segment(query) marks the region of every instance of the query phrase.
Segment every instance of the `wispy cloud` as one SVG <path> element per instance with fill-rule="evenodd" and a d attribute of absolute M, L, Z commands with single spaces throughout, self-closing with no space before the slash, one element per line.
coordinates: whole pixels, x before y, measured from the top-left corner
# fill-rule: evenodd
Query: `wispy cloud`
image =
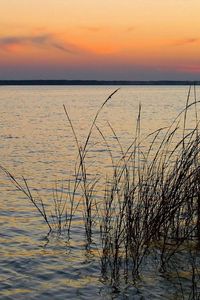
<path fill-rule="evenodd" d="M 200 65 L 196 64 L 198 65 L 190 65 L 178 66 L 177 69 L 182 72 L 195 73 L 200 73 Z"/>
<path fill-rule="evenodd" d="M 107 31 L 111 29 L 111 28 L 106 27 L 90 26 L 80 26 L 79 28 L 83 30 L 88 31 L 92 33 L 96 33 L 101 31 L 105 31 L 105 30 Z M 128 26 L 130 27 L 123 28 L 121 29 L 125 32 L 129 33 L 135 30 L 135 26 Z"/>
<path fill-rule="evenodd" d="M 81 26 L 81 29 L 86 30 L 92 32 L 97 32 L 101 31 L 102 28 L 101 27 L 93 26 Z"/>
<path fill-rule="evenodd" d="M 183 46 L 185 45 L 192 44 L 196 43 L 200 41 L 200 38 L 186 38 L 188 39 L 184 39 L 176 41 L 174 43 L 175 46 Z"/>
<path fill-rule="evenodd" d="M 31 45 L 37 47 L 42 47 L 46 48 L 49 47 L 57 49 L 63 52 L 71 54 L 75 54 L 79 52 L 80 50 L 78 47 L 70 43 L 64 43 L 62 42 L 52 34 L 44 33 L 45 34 L 33 35 L 35 36 L 30 35 L 22 36 L 11 36 L 1 37 L 0 40 L 0 50 L 9 50 L 14 46 L 20 46 Z"/>
<path fill-rule="evenodd" d="M 135 30 L 135 27 L 134 26 L 131 26 L 127 27 L 125 31 L 127 32 L 131 32 Z"/>

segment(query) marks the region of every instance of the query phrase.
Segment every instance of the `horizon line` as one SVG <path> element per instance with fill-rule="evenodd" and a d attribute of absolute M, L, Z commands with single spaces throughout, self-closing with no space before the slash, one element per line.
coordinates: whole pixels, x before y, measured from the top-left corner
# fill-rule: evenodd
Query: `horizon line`
<path fill-rule="evenodd" d="M 79 79 L 80 80 L 73 79 L 71 80 L 65 79 L 15 79 L 0 79 L 0 85 L 200 85 L 200 80 L 91 80 L 89 79 L 85 80 Z"/>

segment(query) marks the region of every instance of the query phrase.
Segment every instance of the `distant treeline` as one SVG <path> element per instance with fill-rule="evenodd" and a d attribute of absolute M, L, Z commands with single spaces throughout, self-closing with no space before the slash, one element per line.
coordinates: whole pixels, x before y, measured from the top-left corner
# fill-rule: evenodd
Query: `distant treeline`
<path fill-rule="evenodd" d="M 194 85 L 192 84 L 200 85 L 200 81 L 176 81 L 170 80 L 150 81 L 128 81 L 120 80 L 112 81 L 114 80 L 109 81 L 103 80 L 0 80 L 0 85 L 115 85 L 119 86 L 120 85 Z"/>

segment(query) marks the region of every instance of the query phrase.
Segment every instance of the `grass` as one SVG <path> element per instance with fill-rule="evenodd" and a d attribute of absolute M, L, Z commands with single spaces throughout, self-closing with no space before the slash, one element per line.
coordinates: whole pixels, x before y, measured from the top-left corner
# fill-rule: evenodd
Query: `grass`
<path fill-rule="evenodd" d="M 199 154 L 200 144 L 198 113 L 198 102 L 196 98 L 196 91 L 194 86 L 194 101 L 190 102 L 192 88 L 190 87 L 185 107 L 177 116 L 168 128 L 159 128 L 142 140 L 140 131 L 141 123 L 141 105 L 139 105 L 135 136 L 129 147 L 124 148 L 111 125 L 109 124 L 110 129 L 118 144 L 121 157 L 117 162 L 114 158 L 113 151 L 102 131 L 96 124 L 96 122 L 103 108 L 118 90 L 114 91 L 101 105 L 94 118 L 84 144 L 80 145 L 71 119 L 65 106 L 64 110 L 67 120 L 70 125 L 78 151 L 78 157 L 75 167 L 74 181 L 69 180 L 68 193 L 64 192 L 64 186 L 59 193 L 57 185 L 53 194 L 54 212 L 48 215 L 42 199 L 33 196 L 25 178 L 20 181 L 4 168 L 0 167 L 19 191 L 23 192 L 39 213 L 47 225 L 50 232 L 55 231 L 59 234 L 66 231 L 69 238 L 70 236 L 73 218 L 80 204 L 84 206 L 83 219 L 88 245 L 93 242 L 94 230 L 98 238 L 97 246 L 99 251 L 102 277 L 114 288 L 118 289 L 122 277 L 125 282 L 138 280 L 143 272 L 145 261 L 156 253 L 156 258 L 159 264 L 159 271 L 165 273 L 175 264 L 177 255 L 184 252 L 186 256 L 190 258 L 191 290 L 189 294 L 189 299 L 200 299 L 199 284 L 200 279 L 199 268 L 200 232 L 200 158 Z M 97 130 L 106 148 L 112 163 L 112 171 L 104 182 L 104 190 L 103 201 L 96 201 L 95 191 L 99 178 L 91 180 L 87 173 L 87 159 L 89 144 L 93 130 Z M 193 109 L 196 122 L 193 129 L 187 130 L 187 114 Z M 181 270 L 176 265 L 177 279 Z"/>

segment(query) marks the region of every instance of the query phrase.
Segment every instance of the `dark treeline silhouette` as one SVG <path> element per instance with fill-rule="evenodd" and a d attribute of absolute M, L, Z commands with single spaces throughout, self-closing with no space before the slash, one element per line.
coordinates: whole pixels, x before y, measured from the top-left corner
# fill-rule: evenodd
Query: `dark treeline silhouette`
<path fill-rule="evenodd" d="M 134 81 L 114 80 L 107 81 L 105 80 L 0 80 L 0 85 L 119 85 L 170 85 L 194 85 L 192 84 L 200 85 L 200 81 L 180 81 L 170 80 L 150 81 Z"/>

